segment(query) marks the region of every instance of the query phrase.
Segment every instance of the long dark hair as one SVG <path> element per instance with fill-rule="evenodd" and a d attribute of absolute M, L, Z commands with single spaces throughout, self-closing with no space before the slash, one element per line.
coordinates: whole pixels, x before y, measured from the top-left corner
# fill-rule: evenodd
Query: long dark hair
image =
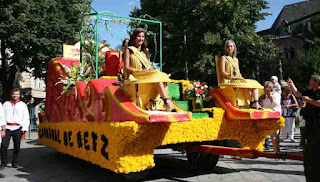
<path fill-rule="evenodd" d="M 127 39 L 129 41 L 128 44 L 129 45 L 130 40 L 127 36 L 123 41 L 122 43 L 122 47 L 125 47 L 126 41 Z"/>
<path fill-rule="evenodd" d="M 135 42 L 137 35 L 143 32 L 145 34 L 145 38 L 144 42 L 141 46 L 141 49 L 147 56 L 149 59 L 149 52 L 147 47 L 147 43 L 146 36 L 145 32 L 143 28 L 136 28 L 131 35 L 130 38 L 128 45 L 131 46 L 135 46 Z"/>

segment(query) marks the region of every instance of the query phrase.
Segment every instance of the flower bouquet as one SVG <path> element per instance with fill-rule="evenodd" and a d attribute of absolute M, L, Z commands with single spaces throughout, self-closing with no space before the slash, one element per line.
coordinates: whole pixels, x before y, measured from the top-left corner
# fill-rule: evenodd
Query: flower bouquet
<path fill-rule="evenodd" d="M 188 84 L 185 94 L 186 94 L 186 98 L 191 100 L 195 100 L 195 104 L 197 105 L 199 109 L 202 109 L 203 107 L 203 101 L 209 101 L 212 97 L 209 92 L 209 88 L 206 83 L 200 83 L 198 80 L 196 83 L 196 81 L 192 84 Z"/>

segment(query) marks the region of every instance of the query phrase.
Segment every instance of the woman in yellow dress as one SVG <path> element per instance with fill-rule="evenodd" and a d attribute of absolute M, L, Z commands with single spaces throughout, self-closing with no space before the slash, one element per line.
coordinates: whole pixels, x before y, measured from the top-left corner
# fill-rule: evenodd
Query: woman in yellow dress
<path fill-rule="evenodd" d="M 222 58 L 220 64 L 221 80 L 220 84 L 220 88 L 225 89 L 224 93 L 230 91 L 232 92 L 235 88 L 236 90 L 238 106 L 246 106 L 249 99 L 251 108 L 260 109 L 261 107 L 258 101 L 259 93 L 259 89 L 261 89 L 264 87 L 260 83 L 255 80 L 248 79 L 244 79 L 241 74 L 239 68 L 239 62 L 237 58 L 237 49 L 235 43 L 231 40 L 227 40 L 225 46 L 225 54 Z"/>
<path fill-rule="evenodd" d="M 170 100 L 168 98 L 163 82 L 171 82 L 171 81 L 167 74 L 153 69 L 151 64 L 150 59 L 149 53 L 147 47 L 147 43 L 145 39 L 145 34 L 144 29 L 140 28 L 136 28 L 133 32 L 130 38 L 129 45 L 125 50 L 124 55 L 125 84 L 131 84 L 146 83 L 151 85 L 145 88 L 150 89 L 156 88 L 152 92 L 148 103 L 153 104 L 156 102 L 154 101 L 159 93 L 164 102 L 164 106 L 167 111 L 175 112 L 176 111 L 172 105 Z M 147 103 L 145 107 L 147 109 L 152 109 Z"/>

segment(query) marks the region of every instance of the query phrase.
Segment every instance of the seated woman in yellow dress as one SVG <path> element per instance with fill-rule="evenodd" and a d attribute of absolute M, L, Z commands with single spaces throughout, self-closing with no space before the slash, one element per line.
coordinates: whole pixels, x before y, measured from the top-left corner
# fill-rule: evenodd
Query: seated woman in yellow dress
<path fill-rule="evenodd" d="M 249 79 L 244 79 L 241 74 L 239 68 L 239 63 L 237 57 L 237 49 L 235 43 L 231 40 L 227 40 L 225 46 L 225 55 L 221 58 L 220 67 L 221 80 L 219 85 L 226 97 L 229 97 L 226 95 L 233 93 L 235 90 L 236 94 L 236 98 L 237 102 L 236 105 L 242 107 L 248 106 L 248 105 L 252 108 L 258 109 L 262 108 L 258 102 L 259 93 L 259 89 L 261 89 L 264 87 L 260 83 L 255 80 Z M 251 101 L 249 105 L 248 101 Z"/>
<path fill-rule="evenodd" d="M 129 45 L 125 50 L 124 55 L 124 66 L 125 80 L 125 84 L 131 86 L 135 85 L 136 92 L 140 92 L 140 95 L 144 95 L 143 102 L 141 107 L 143 107 L 149 110 L 155 103 L 154 101 L 159 94 L 163 100 L 164 104 L 164 108 L 168 111 L 174 112 L 176 111 L 168 98 L 163 82 L 171 82 L 171 81 L 167 74 L 153 69 L 151 65 L 149 54 L 147 47 L 147 43 L 145 39 L 145 34 L 144 29 L 140 28 L 136 28 L 133 32 L 130 38 Z M 138 84 L 142 84 L 141 87 L 136 85 Z M 131 96 L 134 101 L 135 98 Z M 151 94 L 145 94 L 149 92 Z"/>

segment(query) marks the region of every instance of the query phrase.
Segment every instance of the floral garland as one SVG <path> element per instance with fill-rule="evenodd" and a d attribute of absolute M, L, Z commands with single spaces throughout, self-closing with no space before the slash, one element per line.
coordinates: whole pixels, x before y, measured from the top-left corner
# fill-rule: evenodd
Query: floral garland
<path fill-rule="evenodd" d="M 116 76 L 103 76 L 100 78 L 105 79 L 118 79 L 118 77 Z"/>
<path fill-rule="evenodd" d="M 66 153 L 101 166 L 101 167 L 109 169 L 117 173 L 124 173 L 137 172 L 154 167 L 153 152 L 155 148 L 162 145 L 189 142 L 196 142 L 217 140 L 232 139 L 238 140 L 243 148 L 249 148 L 263 150 L 263 143 L 265 138 L 274 131 L 280 129 L 284 124 L 283 117 L 279 120 L 250 120 L 232 121 L 224 119 L 224 110 L 219 108 L 213 108 L 214 118 L 194 119 L 190 121 L 171 123 L 139 124 L 133 121 L 123 122 L 107 122 L 103 123 L 78 121 L 70 122 L 42 123 L 39 127 L 39 143 L 54 148 L 63 153 Z"/>

